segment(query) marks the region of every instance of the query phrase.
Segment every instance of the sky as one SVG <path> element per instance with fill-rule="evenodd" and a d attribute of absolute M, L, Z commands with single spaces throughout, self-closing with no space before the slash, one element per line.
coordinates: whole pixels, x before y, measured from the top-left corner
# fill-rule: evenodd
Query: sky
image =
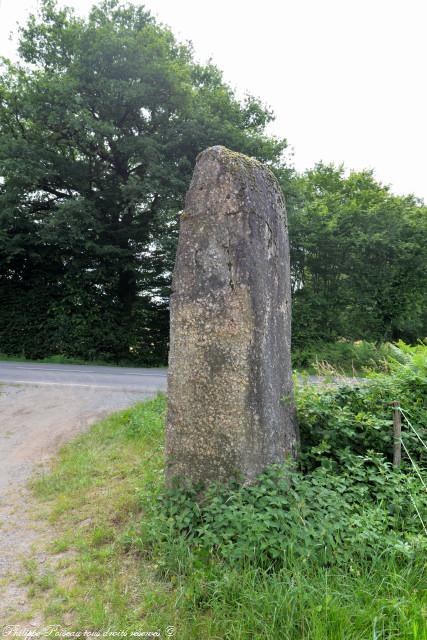
<path fill-rule="evenodd" d="M 223 71 L 225 80 L 243 97 L 247 93 L 260 97 L 277 115 L 269 130 L 276 135 L 287 138 L 296 170 L 303 171 L 318 161 L 342 163 L 349 169 L 374 169 L 376 178 L 400 194 L 412 193 L 427 200 L 427 73 L 427 40 L 425 33 L 427 22 L 427 1 L 420 0 L 146 0 L 143 4 L 163 23 L 169 26 L 181 41 L 192 41 L 197 60 L 204 62 L 211 58 Z M 0 0 L 0 55 L 14 57 L 14 45 L 8 36 L 36 5 L 36 0 Z M 59 0 L 84 15 L 93 3 L 87 0 Z"/>

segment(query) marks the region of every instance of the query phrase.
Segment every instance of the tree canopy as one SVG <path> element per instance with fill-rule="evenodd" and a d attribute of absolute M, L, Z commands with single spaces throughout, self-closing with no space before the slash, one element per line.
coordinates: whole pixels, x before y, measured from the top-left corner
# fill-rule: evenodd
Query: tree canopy
<path fill-rule="evenodd" d="M 167 298 L 176 239 L 178 217 L 197 154 L 209 145 L 222 144 L 280 168 L 285 141 L 266 136 L 265 128 L 273 116 L 255 97 L 240 103 L 213 64 L 201 65 L 194 60 L 191 46 L 178 43 L 170 31 L 156 22 L 146 9 L 109 0 L 93 8 L 86 20 L 75 16 L 70 9 L 59 9 L 53 0 L 44 0 L 39 11 L 20 31 L 19 64 L 3 60 L 0 82 L 0 174 L 3 178 L 0 195 L 0 294 L 3 302 L 0 320 L 1 350 L 33 356 L 56 352 L 86 357 L 165 359 L 168 327 Z"/>
<path fill-rule="evenodd" d="M 294 322 L 294 338 L 299 343 L 316 340 L 333 340 L 338 338 L 365 339 L 378 341 L 404 339 L 412 341 L 427 334 L 427 247 L 425 241 L 427 234 L 427 208 L 412 196 L 397 196 L 374 179 L 372 171 L 352 172 L 346 177 L 344 168 L 320 163 L 295 180 L 294 189 L 296 194 L 291 214 L 291 256 L 293 280 Z"/>
<path fill-rule="evenodd" d="M 255 97 L 239 100 L 212 63 L 198 64 L 190 45 L 179 43 L 168 28 L 158 23 L 145 8 L 107 0 L 93 7 L 87 18 L 77 17 L 71 9 L 57 7 L 54 0 L 42 0 L 39 11 L 19 31 L 19 62 L 1 61 L 0 77 L 0 352 L 36 357 L 59 353 L 80 358 L 151 363 L 166 362 L 168 342 L 168 298 L 177 237 L 179 214 L 198 152 L 219 143 L 267 163 L 280 179 L 289 207 L 294 307 L 293 335 L 298 344 L 318 339 L 354 338 L 415 340 L 427 334 L 426 207 L 414 197 L 396 197 L 367 171 L 345 174 L 343 168 L 320 164 L 298 177 L 283 161 L 287 141 L 269 136 L 266 130 L 274 115 Z"/>

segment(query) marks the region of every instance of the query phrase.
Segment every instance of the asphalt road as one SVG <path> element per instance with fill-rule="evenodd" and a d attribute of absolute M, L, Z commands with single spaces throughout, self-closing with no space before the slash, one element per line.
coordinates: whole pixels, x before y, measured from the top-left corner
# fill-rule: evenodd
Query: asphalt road
<path fill-rule="evenodd" d="M 0 384 L 18 385 L 35 385 L 98 388 L 154 394 L 158 391 L 167 391 L 167 368 L 133 368 L 98 366 L 26 363 L 16 362 L 0 362 Z M 328 379 L 318 376 L 311 375 L 300 379 L 311 384 L 321 384 L 327 382 L 334 384 L 344 383 L 353 384 L 366 382 L 363 378 L 355 378 L 343 377 Z"/>
<path fill-rule="evenodd" d="M 158 391 L 166 391 L 167 370 L 152 368 L 127 368 L 117 367 L 44 364 L 12 362 L 0 362 L 0 384 L 19 385 L 63 386 L 70 387 L 95 388 L 129 391 L 133 391 L 152 394 Z"/>

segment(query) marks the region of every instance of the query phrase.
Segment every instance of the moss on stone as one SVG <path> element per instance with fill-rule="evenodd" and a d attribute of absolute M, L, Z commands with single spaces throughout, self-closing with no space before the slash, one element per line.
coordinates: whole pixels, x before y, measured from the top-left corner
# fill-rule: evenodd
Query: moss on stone
<path fill-rule="evenodd" d="M 232 175 L 237 176 L 239 180 L 246 179 L 250 182 L 250 184 L 258 190 L 255 172 L 258 170 L 263 172 L 276 192 L 281 193 L 281 190 L 278 182 L 274 174 L 270 169 L 255 158 L 246 155 L 229 149 L 223 146 L 218 145 L 218 150 L 221 150 L 221 160 Z"/>

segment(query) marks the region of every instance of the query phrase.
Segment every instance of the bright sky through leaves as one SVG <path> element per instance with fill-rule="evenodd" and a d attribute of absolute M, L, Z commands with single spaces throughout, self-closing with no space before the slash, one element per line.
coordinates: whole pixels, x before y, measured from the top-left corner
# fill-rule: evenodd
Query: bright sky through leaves
<path fill-rule="evenodd" d="M 145 5 L 182 40 L 192 40 L 198 58 L 203 61 L 210 57 L 224 72 L 225 79 L 242 95 L 246 91 L 259 96 L 272 107 L 277 117 L 272 131 L 286 137 L 295 151 L 294 161 L 298 171 L 310 167 L 318 160 L 342 162 L 350 169 L 374 168 L 378 179 L 391 185 L 396 193 L 413 193 L 427 200 L 426 162 L 427 136 L 427 85 L 425 78 L 427 43 L 425 28 L 427 21 L 427 3 L 423 0 L 322 0 L 264 0 L 258 3 L 251 0 L 147 0 Z M 37 3 L 33 0 L 0 0 L 0 55 L 13 56 L 14 46 L 7 36 Z M 86 12 L 92 3 L 87 0 L 67 0 L 80 13 Z"/>

